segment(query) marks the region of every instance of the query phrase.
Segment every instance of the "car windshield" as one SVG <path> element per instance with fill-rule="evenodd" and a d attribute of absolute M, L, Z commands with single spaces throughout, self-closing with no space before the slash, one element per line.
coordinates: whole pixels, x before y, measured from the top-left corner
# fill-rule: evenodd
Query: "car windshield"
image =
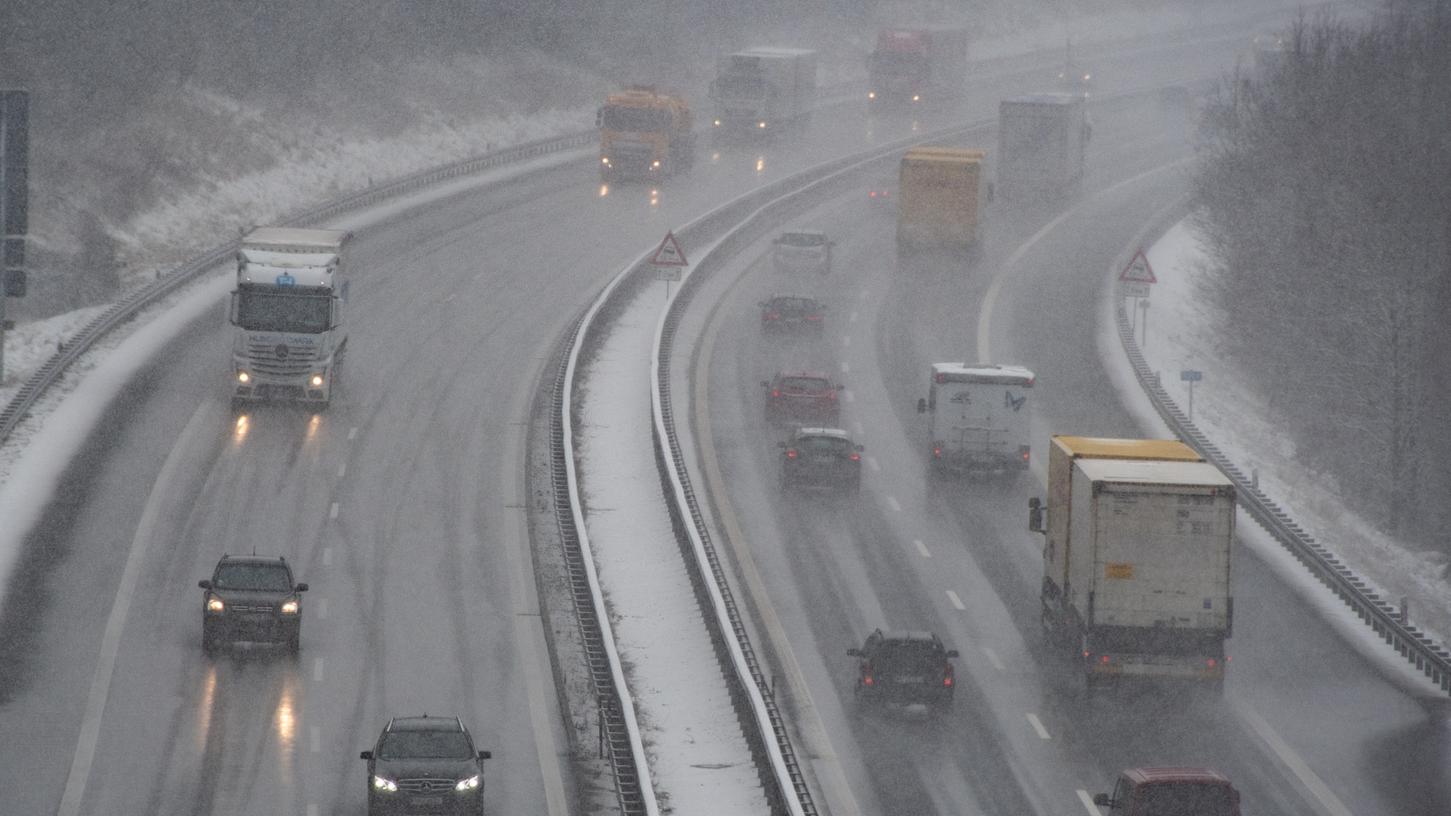
<path fill-rule="evenodd" d="M 780 382 L 780 389 L 791 391 L 818 392 L 829 390 L 830 384 L 826 379 L 807 377 L 783 377 Z"/>
<path fill-rule="evenodd" d="M 473 757 L 473 751 L 466 734 L 460 731 L 414 730 L 395 730 L 386 734 L 380 742 L 377 752 L 378 759 L 437 758 L 468 759 Z"/>
<path fill-rule="evenodd" d="M 796 444 L 798 448 L 806 452 L 817 453 L 848 453 L 852 451 L 852 445 L 849 440 L 840 437 L 822 436 L 804 436 L 797 439 Z"/>
<path fill-rule="evenodd" d="M 824 246 L 826 242 L 825 235 L 820 233 L 783 233 L 778 240 L 780 244 L 793 247 L 817 247 Z"/>
<path fill-rule="evenodd" d="M 922 642 L 897 642 L 887 641 L 882 644 L 873 656 L 873 662 L 883 669 L 919 672 L 940 671 L 944 661 L 943 653 L 933 644 Z"/>
<path fill-rule="evenodd" d="M 1223 785 L 1199 783 L 1174 783 L 1145 786 L 1141 788 L 1137 797 L 1139 806 L 1134 812 L 1148 816 L 1233 816 L 1233 803 L 1229 789 Z"/>
<path fill-rule="evenodd" d="M 292 587 L 288 570 L 280 565 L 256 564 L 223 564 L 217 570 L 212 585 L 218 589 L 253 590 L 262 591 L 290 591 Z"/>

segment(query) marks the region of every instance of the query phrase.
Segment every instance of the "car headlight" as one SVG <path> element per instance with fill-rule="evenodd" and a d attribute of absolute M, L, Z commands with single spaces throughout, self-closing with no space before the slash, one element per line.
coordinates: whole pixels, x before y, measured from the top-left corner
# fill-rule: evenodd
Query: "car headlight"
<path fill-rule="evenodd" d="M 206 609 L 210 612 L 215 612 L 219 613 L 225 611 L 225 606 L 223 601 L 218 597 L 212 596 L 207 599 Z"/>
<path fill-rule="evenodd" d="M 398 787 L 395 781 L 376 775 L 372 776 L 372 786 L 374 790 L 392 793 L 397 791 Z"/>
<path fill-rule="evenodd" d="M 464 792 L 476 789 L 480 786 L 480 776 L 476 774 L 468 778 L 458 781 L 455 787 L 456 791 Z"/>
<path fill-rule="evenodd" d="M 280 608 L 282 614 L 289 615 L 294 615 L 298 613 L 300 605 L 298 599 L 293 599 L 284 602 Z"/>
<path fill-rule="evenodd" d="M 244 371 L 239 371 L 237 375 L 238 382 L 244 384 L 249 383 L 251 378 L 248 372 Z"/>
<path fill-rule="evenodd" d="M 313 387 L 321 387 L 324 382 L 324 375 L 317 373 L 312 375 L 310 382 Z"/>

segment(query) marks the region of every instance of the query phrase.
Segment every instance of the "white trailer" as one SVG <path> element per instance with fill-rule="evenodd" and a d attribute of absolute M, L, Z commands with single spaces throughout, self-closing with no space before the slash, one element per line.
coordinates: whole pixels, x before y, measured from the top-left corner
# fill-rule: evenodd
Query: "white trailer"
<path fill-rule="evenodd" d="M 1085 103 L 1081 95 L 1065 93 L 1039 93 L 1002 100 L 1000 106 L 996 193 L 1009 201 L 1062 196 L 1076 190 L 1084 173 L 1086 149 L 1090 134 Z"/>
<path fill-rule="evenodd" d="M 342 306 L 347 286 L 342 279 L 351 232 L 337 230 L 266 227 L 254 229 L 243 238 L 237 255 L 237 286 L 231 296 L 230 321 L 236 328 L 233 341 L 233 402 L 276 399 L 326 405 L 330 401 L 346 345 L 346 335 L 342 325 Z"/>
<path fill-rule="evenodd" d="M 769 136 L 808 116 L 815 106 L 817 62 L 816 52 L 810 49 L 759 47 L 723 56 L 718 62 L 717 75 L 711 84 L 709 94 L 715 105 L 712 129 L 718 133 Z"/>
<path fill-rule="evenodd" d="M 1030 465 L 1030 416 L 1028 396 L 1035 383 L 1034 373 L 1024 367 L 987 364 L 937 363 L 930 367 L 928 396 L 918 401 L 918 412 L 926 416 L 930 474 L 978 472 L 998 472 L 1021 473 Z"/>
<path fill-rule="evenodd" d="M 1039 503 L 1031 499 L 1030 530 L 1050 533 L 1044 550 L 1043 623 L 1048 635 L 1080 662 L 1088 686 L 1130 678 L 1205 682 L 1222 689 L 1226 658 L 1224 644 L 1232 633 L 1231 563 L 1235 529 L 1235 491 L 1232 483 L 1212 464 L 1200 461 L 1074 458 L 1056 469 L 1050 456 L 1048 523 L 1045 527 Z M 1066 470 L 1069 485 L 1060 484 Z"/>

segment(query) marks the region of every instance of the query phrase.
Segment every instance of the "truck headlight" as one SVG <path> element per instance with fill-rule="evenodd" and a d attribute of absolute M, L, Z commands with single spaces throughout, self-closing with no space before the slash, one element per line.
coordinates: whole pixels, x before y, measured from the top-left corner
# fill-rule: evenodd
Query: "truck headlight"
<path fill-rule="evenodd" d="M 713 120 L 713 125 L 717 127 L 721 126 L 722 124 L 722 120 L 718 118 L 717 118 Z"/>
<path fill-rule="evenodd" d="M 299 612 L 300 605 L 298 599 L 293 599 L 284 602 L 280 608 L 282 614 L 287 615 L 295 615 Z"/>
<path fill-rule="evenodd" d="M 209 612 L 219 613 L 225 611 L 225 603 L 218 597 L 212 596 L 207 599 L 206 607 Z"/>
<path fill-rule="evenodd" d="M 455 787 L 456 791 L 463 792 L 473 790 L 478 788 L 480 784 L 480 776 L 476 774 L 468 778 L 458 781 Z"/>
<path fill-rule="evenodd" d="M 248 372 L 244 371 L 239 371 L 237 375 L 238 382 L 244 384 L 249 383 L 251 378 Z"/>
<path fill-rule="evenodd" d="M 310 384 L 315 388 L 323 386 L 324 381 L 324 374 L 314 373 L 310 379 Z"/>
<path fill-rule="evenodd" d="M 875 91 L 869 91 L 867 95 L 869 100 L 875 100 L 877 95 Z"/>
<path fill-rule="evenodd" d="M 609 166 L 611 162 L 608 156 L 602 156 L 601 159 L 602 165 Z"/>
<path fill-rule="evenodd" d="M 758 129 L 762 129 L 766 128 L 767 124 L 764 120 L 758 122 Z"/>
<path fill-rule="evenodd" d="M 652 161 L 651 165 L 652 169 L 658 169 L 661 165 L 661 161 L 657 159 Z"/>
<path fill-rule="evenodd" d="M 372 776 L 372 786 L 374 790 L 392 793 L 397 791 L 398 787 L 395 781 L 376 775 Z"/>

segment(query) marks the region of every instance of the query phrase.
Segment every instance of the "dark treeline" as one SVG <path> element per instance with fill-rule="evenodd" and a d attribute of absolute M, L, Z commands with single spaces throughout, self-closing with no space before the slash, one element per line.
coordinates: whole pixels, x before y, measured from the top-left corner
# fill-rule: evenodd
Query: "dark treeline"
<path fill-rule="evenodd" d="M 1436 3 L 1388 14 L 1369 27 L 1351 27 L 1332 20 L 1301 21 L 1284 38 L 1284 48 L 1226 84 L 1207 110 L 1196 194 L 1209 247 L 1225 269 L 1215 294 L 1232 333 L 1223 352 L 1238 358 L 1252 371 L 1304 463 L 1336 481 L 1354 508 L 1396 534 L 1451 553 L 1444 531 L 1451 523 L 1451 254 L 1451 3 Z"/>

